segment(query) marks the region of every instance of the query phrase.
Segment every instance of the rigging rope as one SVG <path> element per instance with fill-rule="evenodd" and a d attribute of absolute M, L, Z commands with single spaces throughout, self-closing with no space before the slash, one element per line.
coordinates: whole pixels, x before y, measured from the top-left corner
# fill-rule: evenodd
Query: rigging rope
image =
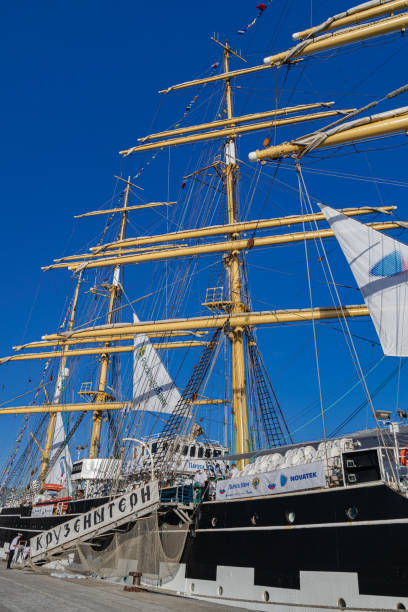
<path fill-rule="evenodd" d="M 323 402 L 321 382 L 319 360 L 315 320 L 314 313 L 311 282 L 306 234 L 305 223 L 303 219 L 302 224 L 304 236 L 304 245 L 306 266 L 307 272 L 310 306 L 312 313 L 312 324 L 314 347 L 318 384 L 321 416 L 324 442 L 326 443 L 326 434 L 325 415 L 323 406 Z M 296 164 L 296 168 L 298 176 L 298 184 L 301 209 L 301 214 L 304 215 L 304 197 L 303 186 L 301 180 L 301 168 L 298 162 Z M 327 444 L 324 445 L 325 450 L 326 466 L 328 469 L 328 459 Z M 306 190 L 305 194 L 307 199 L 309 198 Z"/>
<path fill-rule="evenodd" d="M 341 309 L 342 319 L 338 319 L 345 327 L 347 331 L 346 341 L 348 346 L 352 348 L 351 354 L 359 375 L 365 395 L 373 417 L 375 421 L 378 434 L 387 455 L 395 481 L 397 482 L 394 466 L 388 451 L 381 428 L 380 428 L 370 394 L 358 356 L 352 336 L 350 332 L 349 327 L 340 298 L 336 284 L 334 282 L 334 278 L 323 242 L 321 237 L 314 241 L 319 254 L 318 241 L 325 256 L 321 258 L 322 264 L 322 268 L 326 277 L 323 261 L 325 261 L 337 300 L 339 308 Z M 299 161 L 297 162 L 298 178 L 306 194 L 310 214 L 313 210 Z M 328 289 L 331 296 L 332 294 L 331 287 L 328 283 Z M 315 219 L 314 223 L 315 229 L 319 228 Z"/>

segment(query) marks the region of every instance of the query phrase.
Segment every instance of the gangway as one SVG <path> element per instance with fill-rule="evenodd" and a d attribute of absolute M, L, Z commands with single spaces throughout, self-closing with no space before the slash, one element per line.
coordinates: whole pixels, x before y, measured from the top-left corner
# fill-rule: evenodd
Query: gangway
<path fill-rule="evenodd" d="M 68 521 L 62 523 L 30 539 L 30 545 L 31 559 L 33 563 L 42 563 L 49 560 L 51 556 L 70 550 L 79 542 L 85 542 L 115 529 L 123 524 L 131 522 L 154 511 L 159 506 L 159 490 L 157 481 L 152 481 L 130 492 L 114 498 L 102 505 L 85 512 Z"/>

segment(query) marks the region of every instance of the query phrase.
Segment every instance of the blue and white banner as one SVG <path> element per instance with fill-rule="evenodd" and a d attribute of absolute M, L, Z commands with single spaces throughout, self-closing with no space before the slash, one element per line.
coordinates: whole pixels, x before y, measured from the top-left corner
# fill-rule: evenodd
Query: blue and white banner
<path fill-rule="evenodd" d="M 218 481 L 216 485 L 216 500 L 238 498 L 255 497 L 308 489 L 326 487 L 326 482 L 324 466 L 322 461 L 271 472 L 245 476 Z"/>

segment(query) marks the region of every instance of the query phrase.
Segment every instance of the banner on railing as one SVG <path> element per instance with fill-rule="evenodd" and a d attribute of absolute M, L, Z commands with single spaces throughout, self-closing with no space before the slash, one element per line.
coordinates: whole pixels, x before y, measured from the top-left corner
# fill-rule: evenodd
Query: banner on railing
<path fill-rule="evenodd" d="M 236 498 L 255 497 L 300 490 L 325 487 L 326 483 L 324 465 L 321 461 L 267 473 L 263 473 L 222 480 L 218 481 L 216 487 L 216 500 Z"/>

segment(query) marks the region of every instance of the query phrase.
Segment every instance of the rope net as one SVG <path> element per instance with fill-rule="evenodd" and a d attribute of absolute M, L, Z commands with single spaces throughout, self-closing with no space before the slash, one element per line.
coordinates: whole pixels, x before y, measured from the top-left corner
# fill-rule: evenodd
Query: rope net
<path fill-rule="evenodd" d="M 75 549 L 71 549 L 58 558 L 63 564 L 67 563 L 66 568 L 76 572 L 83 572 L 92 574 L 102 578 L 122 578 L 128 576 L 130 572 L 142 572 L 144 582 L 152 586 L 157 586 L 167 582 L 175 576 L 180 561 L 188 531 L 189 524 L 175 525 L 159 521 L 159 515 L 156 510 L 151 515 L 138 519 L 134 522 L 123 525 L 96 538 L 76 544 Z"/>

